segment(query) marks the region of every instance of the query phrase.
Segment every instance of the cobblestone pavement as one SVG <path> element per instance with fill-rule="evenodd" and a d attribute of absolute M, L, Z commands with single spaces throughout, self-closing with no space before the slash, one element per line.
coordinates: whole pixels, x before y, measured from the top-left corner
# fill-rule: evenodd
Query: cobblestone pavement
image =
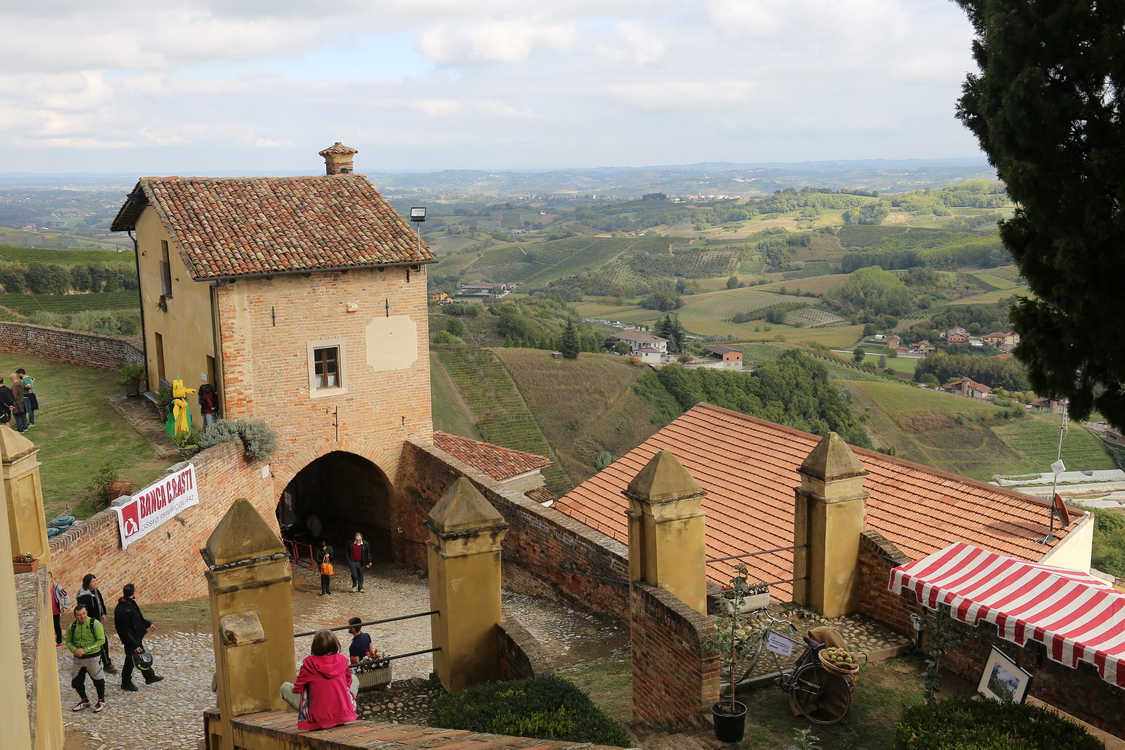
<path fill-rule="evenodd" d="M 162 632 L 158 622 L 158 631 L 144 640 L 154 655 L 156 669 L 166 680 L 148 687 L 137 677 L 138 693 L 121 692 L 119 676 L 108 676 L 106 687 L 107 707 L 99 714 L 69 711 L 78 698 L 70 686 L 70 653 L 64 648 L 57 649 L 61 690 L 67 736 L 67 750 L 114 750 L 198 748 L 203 736 L 201 713 L 215 704 L 210 687 L 214 666 L 211 633 Z M 416 571 L 384 564 L 371 570 L 362 595 L 351 589 L 346 566 L 339 566 L 332 582 L 332 596 L 319 596 L 319 573 L 300 568 L 294 569 L 294 615 L 296 632 L 346 625 L 349 618 L 356 615 L 368 621 L 429 610 L 428 579 Z M 552 601 L 504 592 L 503 607 L 505 615 L 514 615 L 536 636 L 559 667 L 596 657 L 629 643 L 626 623 L 591 615 Z M 428 705 L 436 691 L 427 680 L 433 668 L 430 654 L 394 661 L 392 689 L 361 692 L 360 709 L 364 718 L 382 716 L 405 722 L 415 715 L 428 716 Z M 382 653 L 393 655 L 431 648 L 429 617 L 418 618 L 364 628 Z M 298 661 L 309 653 L 311 636 L 294 640 Z M 114 664 L 121 667 L 122 651 L 116 636 L 110 635 Z M 345 632 L 340 642 L 346 648 L 349 638 Z M 95 695 L 87 680 L 88 695 Z"/>

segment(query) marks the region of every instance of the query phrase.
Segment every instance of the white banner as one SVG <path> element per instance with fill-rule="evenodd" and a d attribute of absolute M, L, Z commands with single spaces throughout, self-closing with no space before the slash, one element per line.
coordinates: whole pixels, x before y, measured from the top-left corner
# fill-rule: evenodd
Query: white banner
<path fill-rule="evenodd" d="M 122 549 L 126 548 L 187 508 L 199 503 L 194 466 L 190 464 L 185 468 L 158 481 L 135 494 L 132 500 L 125 504 L 115 508 L 118 516 Z"/>

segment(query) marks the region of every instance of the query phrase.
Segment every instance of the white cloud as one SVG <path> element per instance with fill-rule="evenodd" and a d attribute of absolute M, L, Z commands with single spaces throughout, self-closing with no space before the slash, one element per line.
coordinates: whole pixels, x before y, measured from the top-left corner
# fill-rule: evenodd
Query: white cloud
<path fill-rule="evenodd" d="M 440 65 L 469 65 L 479 63 L 516 63 L 527 59 L 533 52 L 541 50 L 564 51 L 570 46 L 577 30 L 572 26 L 562 25 L 536 25 L 524 22 L 497 21 L 465 27 L 446 25 L 430 28 L 421 35 L 419 49 L 428 58 Z"/>

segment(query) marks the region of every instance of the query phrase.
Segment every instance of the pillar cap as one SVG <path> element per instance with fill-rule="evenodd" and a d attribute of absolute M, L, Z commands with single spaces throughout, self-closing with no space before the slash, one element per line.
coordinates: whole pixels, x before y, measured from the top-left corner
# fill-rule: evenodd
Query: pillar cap
<path fill-rule="evenodd" d="M 35 451 L 39 448 L 30 440 L 13 429 L 5 426 L 0 426 L 0 458 L 5 462 L 10 462 L 22 457 L 27 453 Z"/>
<path fill-rule="evenodd" d="M 470 531 L 477 529 L 507 525 L 502 515 L 493 507 L 466 477 L 458 477 L 447 491 L 427 515 L 427 526 L 437 533 L 446 534 Z"/>
<path fill-rule="evenodd" d="M 625 491 L 626 495 L 651 502 L 670 500 L 686 496 L 703 494 L 704 490 L 672 453 L 666 450 L 660 450 L 632 480 Z"/>
<path fill-rule="evenodd" d="M 205 548 L 201 551 L 208 565 L 214 567 L 286 553 L 285 546 L 263 517 L 246 498 L 239 498 L 233 503 L 207 540 Z"/>
<path fill-rule="evenodd" d="M 837 479 L 865 475 L 866 469 L 843 439 L 836 432 L 831 432 L 809 454 L 799 468 L 799 473 L 825 480 Z"/>

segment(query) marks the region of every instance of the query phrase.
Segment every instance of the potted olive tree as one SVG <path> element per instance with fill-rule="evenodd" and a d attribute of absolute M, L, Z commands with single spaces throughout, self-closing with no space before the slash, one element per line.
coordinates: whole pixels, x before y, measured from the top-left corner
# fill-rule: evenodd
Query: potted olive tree
<path fill-rule="evenodd" d="M 145 369 L 143 365 L 139 364 L 131 364 L 123 367 L 120 371 L 119 383 L 125 387 L 125 392 L 127 397 L 134 397 L 140 395 L 140 386 L 145 374 Z"/>
<path fill-rule="evenodd" d="M 716 739 L 722 742 L 733 743 L 743 739 L 747 706 L 735 700 L 735 688 L 734 669 L 744 647 L 744 641 L 738 636 L 744 619 L 746 599 L 759 586 L 751 586 L 748 582 L 745 564 L 739 563 L 736 569 L 736 576 L 730 580 L 730 589 L 725 592 L 716 620 L 717 631 L 714 637 L 714 644 L 719 652 L 721 665 L 725 669 L 730 692 L 729 699 L 722 699 L 711 706 Z"/>

